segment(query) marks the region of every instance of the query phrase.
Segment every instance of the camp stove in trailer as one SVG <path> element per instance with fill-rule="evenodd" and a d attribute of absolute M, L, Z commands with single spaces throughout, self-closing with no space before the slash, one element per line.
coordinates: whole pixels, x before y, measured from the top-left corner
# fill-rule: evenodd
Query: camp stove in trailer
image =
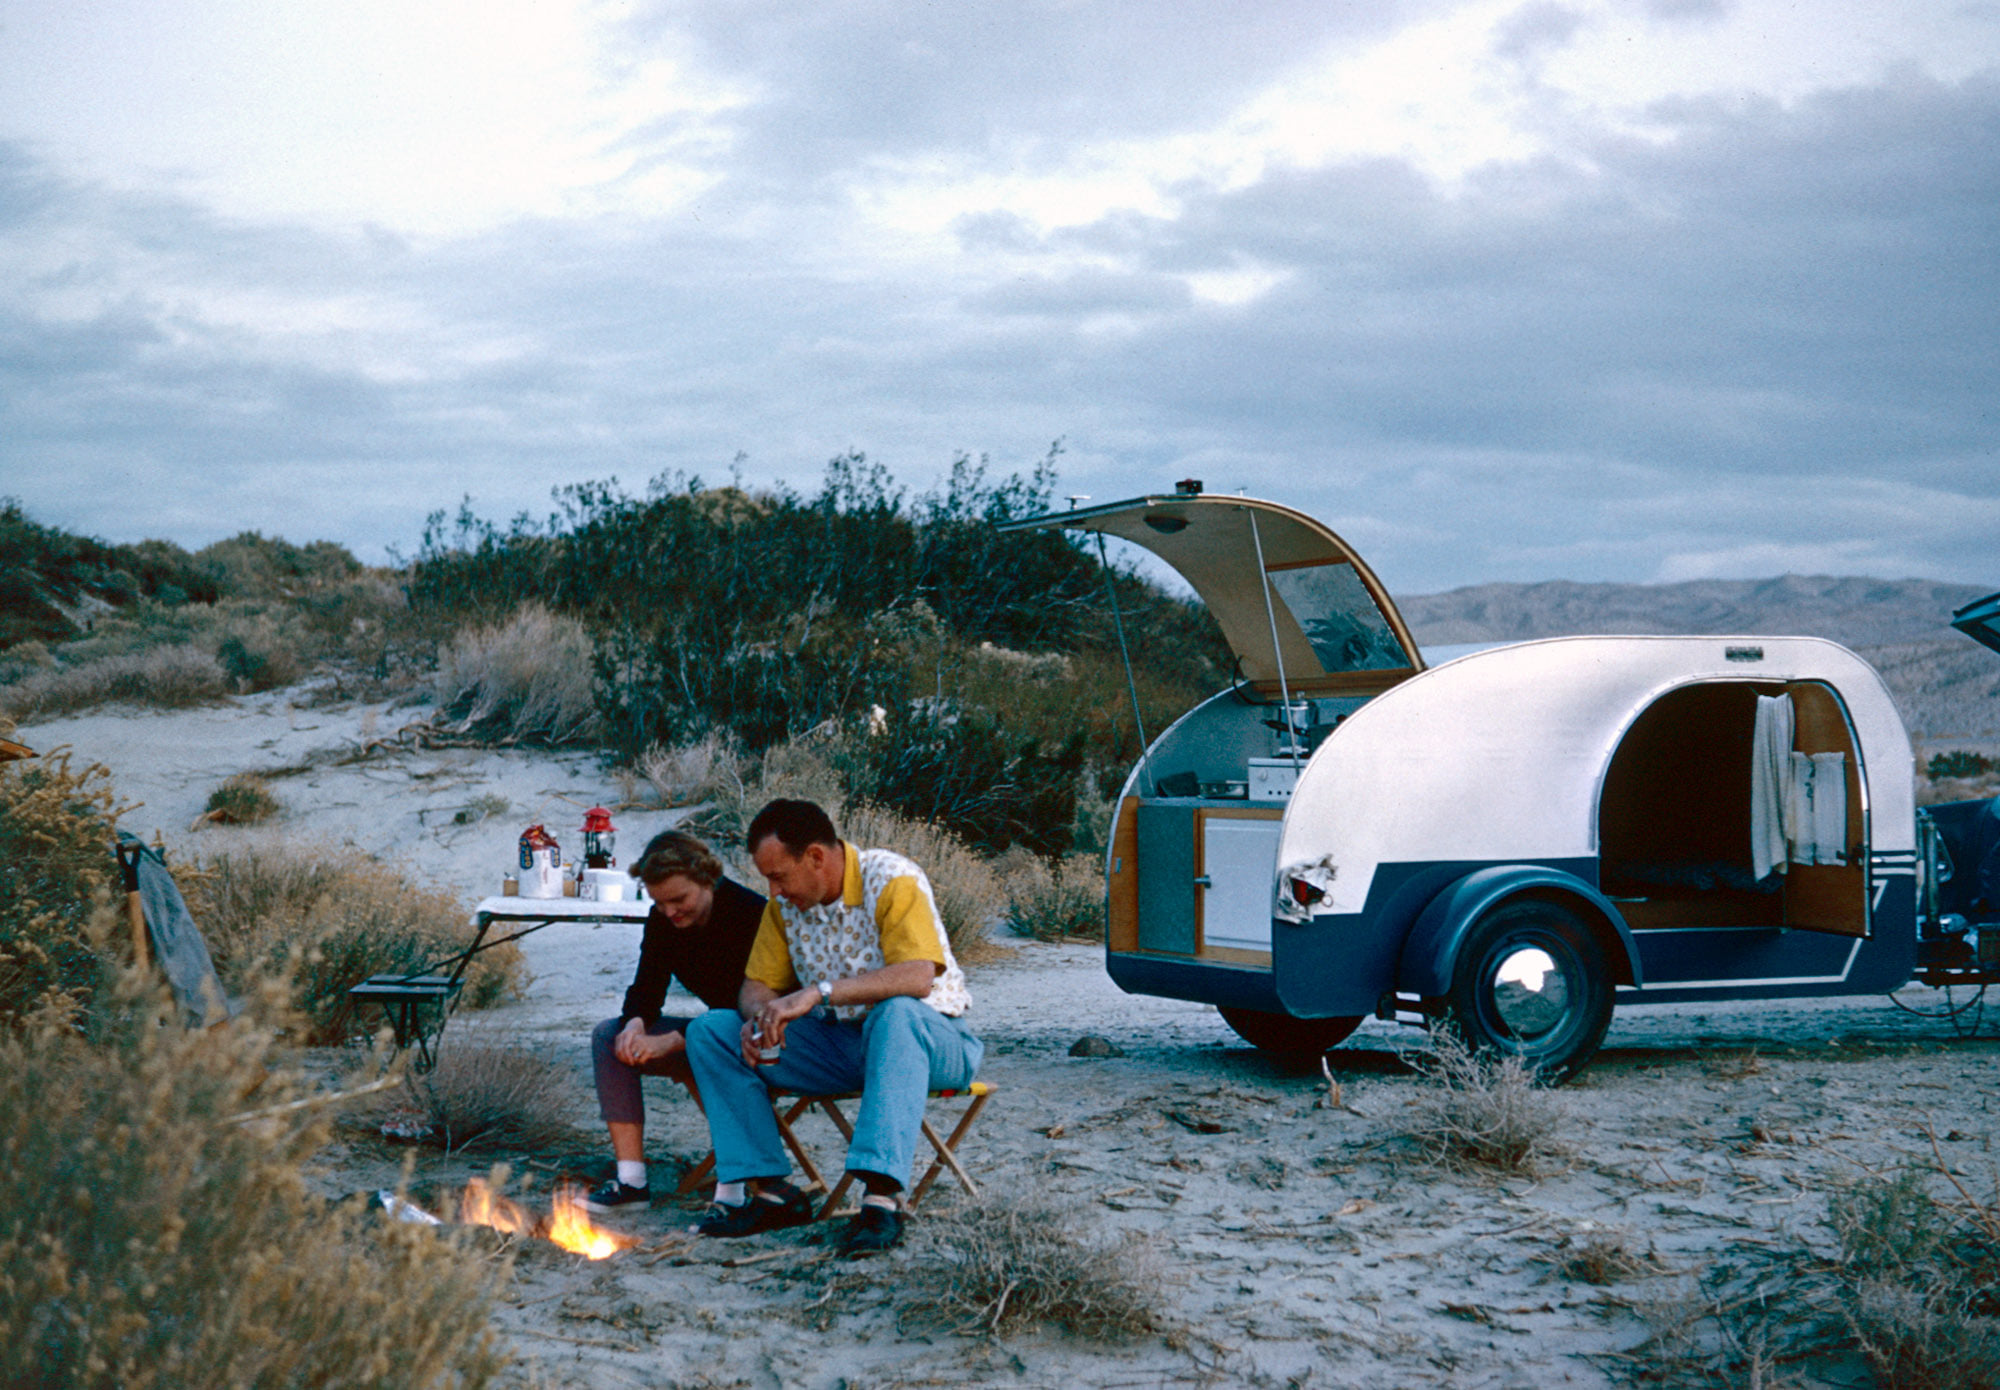
<path fill-rule="evenodd" d="M 1917 810 L 1909 737 L 1878 673 L 1840 644 L 1806 636 L 1614 636 L 1558 638 L 1498 646 L 1429 667 L 1383 585 L 1344 540 L 1310 517 L 1267 501 L 1203 494 L 1195 483 L 1178 492 L 1025 519 L 1007 529 L 1064 528 L 1126 540 L 1172 566 L 1207 604 L 1235 655 L 1236 681 L 1148 739 L 1119 796 L 1107 859 L 1107 967 L 1125 991 L 1211 1003 L 1247 1042 L 1279 1052 L 1333 1047 L 1369 1016 L 1422 1024 L 1449 1018 L 1474 1046 L 1516 1054 L 1551 1080 L 1574 1071 L 1599 1047 L 1615 1005 L 1882 993 L 1918 978 L 1933 985 L 2000 983 L 2000 924 L 1970 918 L 1977 855 L 1994 834 L 1994 807 L 1983 801 Z M 1955 624 L 1988 646 L 2000 643 L 2000 595 L 1955 614 Z"/>

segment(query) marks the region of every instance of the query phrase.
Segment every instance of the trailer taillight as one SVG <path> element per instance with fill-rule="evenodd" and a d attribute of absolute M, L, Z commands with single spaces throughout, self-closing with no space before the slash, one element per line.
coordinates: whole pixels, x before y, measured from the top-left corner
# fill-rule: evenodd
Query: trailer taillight
<path fill-rule="evenodd" d="M 1291 891 L 1295 901 L 1302 907 L 1311 908 L 1326 897 L 1324 890 L 1302 878 L 1293 877 L 1290 881 Z"/>

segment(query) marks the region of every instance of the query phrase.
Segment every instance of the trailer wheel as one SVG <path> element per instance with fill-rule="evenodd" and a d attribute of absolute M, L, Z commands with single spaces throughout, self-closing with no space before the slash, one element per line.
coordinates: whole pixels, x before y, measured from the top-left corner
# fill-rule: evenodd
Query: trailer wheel
<path fill-rule="evenodd" d="M 1607 1029 L 1613 1009 L 1613 988 L 1600 944 L 1576 914 L 1557 903 L 1525 899 L 1501 905 L 1475 922 L 1460 950 L 1447 1003 L 1450 1020 L 1470 1048 L 1520 1057 L 1544 1083 L 1558 1082 L 1573 1074 L 1596 1051 Z"/>
<path fill-rule="evenodd" d="M 1344 1041 L 1363 1022 L 1363 1016 L 1304 1019 L 1278 1013 L 1221 1006 L 1219 1011 L 1224 1020 L 1240 1037 L 1260 1050 L 1282 1054 L 1323 1053 Z"/>

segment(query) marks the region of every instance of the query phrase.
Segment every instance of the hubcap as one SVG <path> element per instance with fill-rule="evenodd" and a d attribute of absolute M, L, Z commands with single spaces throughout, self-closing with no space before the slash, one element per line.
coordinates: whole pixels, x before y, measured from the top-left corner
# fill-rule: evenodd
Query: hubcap
<path fill-rule="evenodd" d="M 1496 1018 L 1506 1032 L 1522 1042 L 1532 1044 L 1555 1032 L 1562 1024 L 1572 1004 L 1572 983 L 1547 951 L 1537 946 L 1517 944 L 1502 948 L 1493 973 L 1492 999 Z"/>

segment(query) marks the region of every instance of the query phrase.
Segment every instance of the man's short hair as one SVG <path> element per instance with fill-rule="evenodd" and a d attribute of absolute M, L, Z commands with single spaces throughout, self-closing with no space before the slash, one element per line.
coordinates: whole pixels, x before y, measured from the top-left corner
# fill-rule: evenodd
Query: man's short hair
<path fill-rule="evenodd" d="M 767 804 L 754 818 L 746 834 L 746 847 L 754 854 L 758 845 L 767 838 L 776 838 L 791 856 L 798 857 L 815 843 L 838 848 L 840 843 L 832 821 L 825 811 L 815 803 L 801 800 L 778 799 Z"/>
<path fill-rule="evenodd" d="M 646 884 L 657 884 L 672 876 L 682 876 L 705 888 L 713 886 L 724 874 L 723 864 L 704 842 L 681 831 L 667 830 L 655 836 L 628 870 L 629 876 Z"/>

